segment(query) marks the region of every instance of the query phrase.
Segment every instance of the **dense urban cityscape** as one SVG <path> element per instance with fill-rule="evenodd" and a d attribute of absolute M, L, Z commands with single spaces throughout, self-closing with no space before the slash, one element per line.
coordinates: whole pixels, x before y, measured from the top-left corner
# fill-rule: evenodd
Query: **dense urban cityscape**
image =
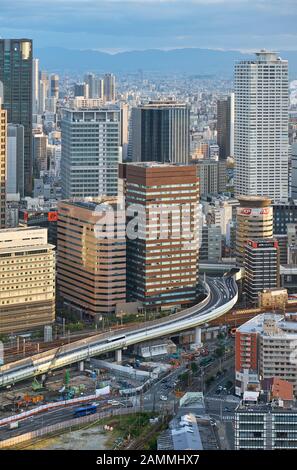
<path fill-rule="evenodd" d="M 262 450 L 297 449 L 297 73 L 291 72 L 285 51 L 258 48 L 229 63 L 230 74 L 187 73 L 182 67 L 174 73 L 139 67 L 134 70 L 93 68 L 84 70 L 56 67 L 45 69 L 34 38 L 0 38 L 0 375 L 0 448 L 19 450 L 86 450 L 143 451 Z"/>

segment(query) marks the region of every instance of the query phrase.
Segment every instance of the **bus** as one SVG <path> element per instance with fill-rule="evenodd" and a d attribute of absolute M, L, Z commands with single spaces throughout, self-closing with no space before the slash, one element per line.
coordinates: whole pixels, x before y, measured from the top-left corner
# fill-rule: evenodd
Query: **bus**
<path fill-rule="evenodd" d="M 79 417 L 86 416 L 91 414 L 95 414 L 97 410 L 97 405 L 93 404 L 89 405 L 88 405 L 77 408 L 74 411 L 74 417 Z"/>

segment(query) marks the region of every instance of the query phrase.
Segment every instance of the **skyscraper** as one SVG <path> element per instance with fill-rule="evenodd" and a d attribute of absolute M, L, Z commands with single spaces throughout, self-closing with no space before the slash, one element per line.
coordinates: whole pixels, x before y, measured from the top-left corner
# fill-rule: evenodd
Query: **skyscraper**
<path fill-rule="evenodd" d="M 83 197 L 96 197 L 104 195 L 111 196 L 117 195 L 118 183 L 118 166 L 120 159 L 120 109 L 116 108 L 88 109 L 64 109 L 61 122 L 62 140 L 61 170 L 62 186 L 62 193 L 64 198 Z"/>
<path fill-rule="evenodd" d="M 50 79 L 51 91 L 50 95 L 57 100 L 59 97 L 59 77 L 57 74 L 53 74 Z"/>
<path fill-rule="evenodd" d="M 217 142 L 219 146 L 219 160 L 226 160 L 230 156 L 234 156 L 234 93 L 232 93 L 224 99 L 219 99 L 217 102 Z"/>
<path fill-rule="evenodd" d="M 132 109 L 132 160 L 145 162 L 150 161 L 169 163 L 178 163 L 187 164 L 189 160 L 190 144 L 190 136 L 189 132 L 190 122 L 190 110 L 186 104 L 169 100 L 167 101 L 152 101 L 147 104 Z"/>
<path fill-rule="evenodd" d="M 105 102 L 114 102 L 115 100 L 115 76 L 112 74 L 106 74 L 104 75 L 103 84 L 103 88 L 104 98 Z"/>
<path fill-rule="evenodd" d="M 288 68 L 288 62 L 279 58 L 276 53 L 263 50 L 255 54 L 255 59 L 242 61 L 236 64 L 235 69 L 235 147 L 234 151 L 235 161 L 235 195 L 261 195 L 270 197 L 274 202 L 286 201 L 288 197 Z"/>
<path fill-rule="evenodd" d="M 199 185 L 195 166 L 188 166 L 145 162 L 147 163 L 120 164 L 120 178 L 125 179 L 124 190 L 126 197 L 126 209 L 128 218 L 127 233 L 127 267 L 127 298 L 131 301 L 140 301 L 147 309 L 158 309 L 165 306 L 169 307 L 192 304 L 196 300 L 198 279 L 198 223 Z M 130 232 L 129 226 L 134 208 L 138 211 L 139 220 L 137 236 Z"/>
<path fill-rule="evenodd" d="M 2 81 L 4 88 L 4 97 L 3 106 L 7 111 L 7 122 L 16 124 L 20 124 L 24 126 L 24 168 L 25 194 L 31 194 L 32 188 L 32 87 L 32 40 L 28 39 L 0 39 L 0 81 Z"/>
<path fill-rule="evenodd" d="M 22 125 L 14 124 L 8 124 L 7 141 L 7 198 L 13 200 L 17 197 L 24 197 L 24 128 Z"/>
<path fill-rule="evenodd" d="M 35 58 L 33 60 L 32 85 L 33 85 L 32 96 L 33 110 L 33 114 L 38 114 L 38 109 L 39 103 L 38 105 L 39 99 L 39 59 Z"/>

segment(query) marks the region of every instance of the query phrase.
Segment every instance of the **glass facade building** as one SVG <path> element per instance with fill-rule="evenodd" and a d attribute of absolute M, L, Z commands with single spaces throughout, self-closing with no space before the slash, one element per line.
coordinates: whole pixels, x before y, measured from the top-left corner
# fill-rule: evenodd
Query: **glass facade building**
<path fill-rule="evenodd" d="M 0 80 L 3 84 L 4 92 L 3 108 L 7 110 L 7 123 L 20 124 L 24 126 L 24 178 L 25 194 L 31 194 L 32 188 L 32 54 L 32 40 L 28 39 L 0 39 Z"/>
<path fill-rule="evenodd" d="M 176 163 L 187 164 L 189 160 L 190 136 L 189 132 L 190 122 L 190 112 L 189 107 L 185 104 L 172 101 L 153 101 L 142 106 L 132 109 L 132 160 L 136 162 L 147 162 L 152 161 L 166 163 Z"/>

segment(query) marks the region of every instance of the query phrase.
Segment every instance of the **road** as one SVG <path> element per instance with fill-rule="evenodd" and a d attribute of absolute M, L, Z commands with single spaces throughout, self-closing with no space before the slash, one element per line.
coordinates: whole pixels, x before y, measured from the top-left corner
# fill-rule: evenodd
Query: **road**
<path fill-rule="evenodd" d="M 134 344 L 166 336 L 173 333 L 191 329 L 204 324 L 212 319 L 224 314 L 234 306 L 237 301 L 238 293 L 236 282 L 232 276 L 208 280 L 206 285 L 208 292 L 206 299 L 194 306 L 158 320 L 147 322 L 143 325 L 125 328 L 109 333 L 104 333 L 80 340 L 19 361 L 14 362 L 0 367 L 0 387 L 44 373 L 48 371 L 66 366 L 75 362 L 82 361 L 90 357 L 122 349 Z"/>

